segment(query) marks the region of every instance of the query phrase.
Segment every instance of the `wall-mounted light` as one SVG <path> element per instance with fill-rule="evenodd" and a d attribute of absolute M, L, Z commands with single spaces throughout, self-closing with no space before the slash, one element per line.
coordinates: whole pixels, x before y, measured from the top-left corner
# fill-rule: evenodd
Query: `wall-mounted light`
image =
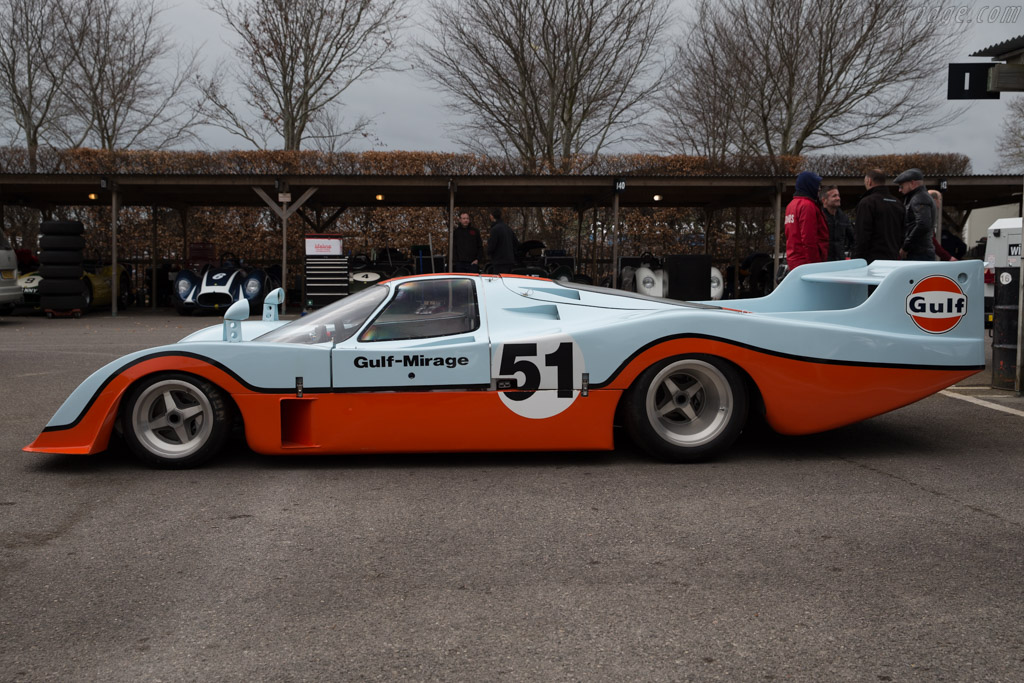
<path fill-rule="evenodd" d="M 99 197 L 96 193 L 89 193 L 87 196 L 88 199 L 94 201 Z"/>
<path fill-rule="evenodd" d="M 662 195 L 658 194 L 657 194 L 653 196 L 653 201 L 658 202 L 662 201 L 663 197 Z"/>
<path fill-rule="evenodd" d="M 377 201 L 383 201 L 384 199 L 384 195 L 382 194 L 376 194 L 375 197 Z"/>

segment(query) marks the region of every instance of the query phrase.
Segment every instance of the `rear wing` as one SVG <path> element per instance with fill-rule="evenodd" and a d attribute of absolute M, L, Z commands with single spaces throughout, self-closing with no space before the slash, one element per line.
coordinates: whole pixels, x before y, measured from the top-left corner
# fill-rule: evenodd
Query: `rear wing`
<path fill-rule="evenodd" d="M 736 308 L 756 313 L 785 315 L 790 318 L 905 334 L 917 334 L 982 340 L 984 304 L 983 263 L 978 260 L 942 262 L 912 261 L 875 261 L 869 265 L 862 259 L 803 265 L 794 269 L 772 293 L 760 299 L 746 299 L 732 302 Z"/>

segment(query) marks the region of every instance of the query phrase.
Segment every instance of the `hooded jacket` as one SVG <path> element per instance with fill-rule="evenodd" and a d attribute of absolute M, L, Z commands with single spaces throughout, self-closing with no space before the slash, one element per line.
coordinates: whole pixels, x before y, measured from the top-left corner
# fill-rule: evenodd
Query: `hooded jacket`
<path fill-rule="evenodd" d="M 820 175 L 805 170 L 797 176 L 794 199 L 787 206 L 784 219 L 786 239 L 786 250 L 787 264 L 790 270 L 804 264 L 826 261 L 828 257 L 829 239 L 829 230 L 820 205 L 816 199 L 821 181 Z"/>

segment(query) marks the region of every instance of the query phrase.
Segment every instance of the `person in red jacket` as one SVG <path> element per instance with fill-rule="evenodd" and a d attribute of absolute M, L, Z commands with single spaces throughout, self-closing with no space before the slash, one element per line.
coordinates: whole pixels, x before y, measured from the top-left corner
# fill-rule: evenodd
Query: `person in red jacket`
<path fill-rule="evenodd" d="M 797 176 L 794 197 L 786 209 L 784 222 L 785 226 L 787 266 L 791 270 L 801 265 L 826 261 L 828 256 L 829 232 L 818 197 L 821 177 L 811 171 L 804 171 Z"/>

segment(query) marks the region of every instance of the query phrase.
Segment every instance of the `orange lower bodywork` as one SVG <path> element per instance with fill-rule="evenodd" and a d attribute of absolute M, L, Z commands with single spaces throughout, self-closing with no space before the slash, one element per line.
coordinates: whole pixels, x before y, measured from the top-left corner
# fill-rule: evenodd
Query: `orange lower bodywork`
<path fill-rule="evenodd" d="M 620 397 L 642 371 L 663 359 L 679 355 L 705 354 L 727 359 L 749 374 L 763 397 L 768 425 L 780 433 L 793 435 L 819 432 L 855 422 L 907 405 L 974 374 L 980 369 L 924 369 L 846 365 L 784 357 L 720 341 L 697 338 L 680 338 L 659 343 L 638 354 L 608 383 L 576 399 L 566 411 L 544 420 L 521 417 L 506 407 L 496 391 L 354 392 L 308 393 L 300 399 L 293 394 L 266 393 L 250 389 L 224 371 L 197 358 L 168 356 L 146 360 L 123 370 L 104 387 L 75 426 L 46 430 L 24 451 L 89 455 L 106 449 L 124 393 L 134 381 L 149 374 L 168 371 L 187 372 L 205 378 L 230 394 L 244 418 L 246 439 L 253 450 L 266 454 L 568 450 L 604 450 L 613 448 L 612 423 Z"/>

